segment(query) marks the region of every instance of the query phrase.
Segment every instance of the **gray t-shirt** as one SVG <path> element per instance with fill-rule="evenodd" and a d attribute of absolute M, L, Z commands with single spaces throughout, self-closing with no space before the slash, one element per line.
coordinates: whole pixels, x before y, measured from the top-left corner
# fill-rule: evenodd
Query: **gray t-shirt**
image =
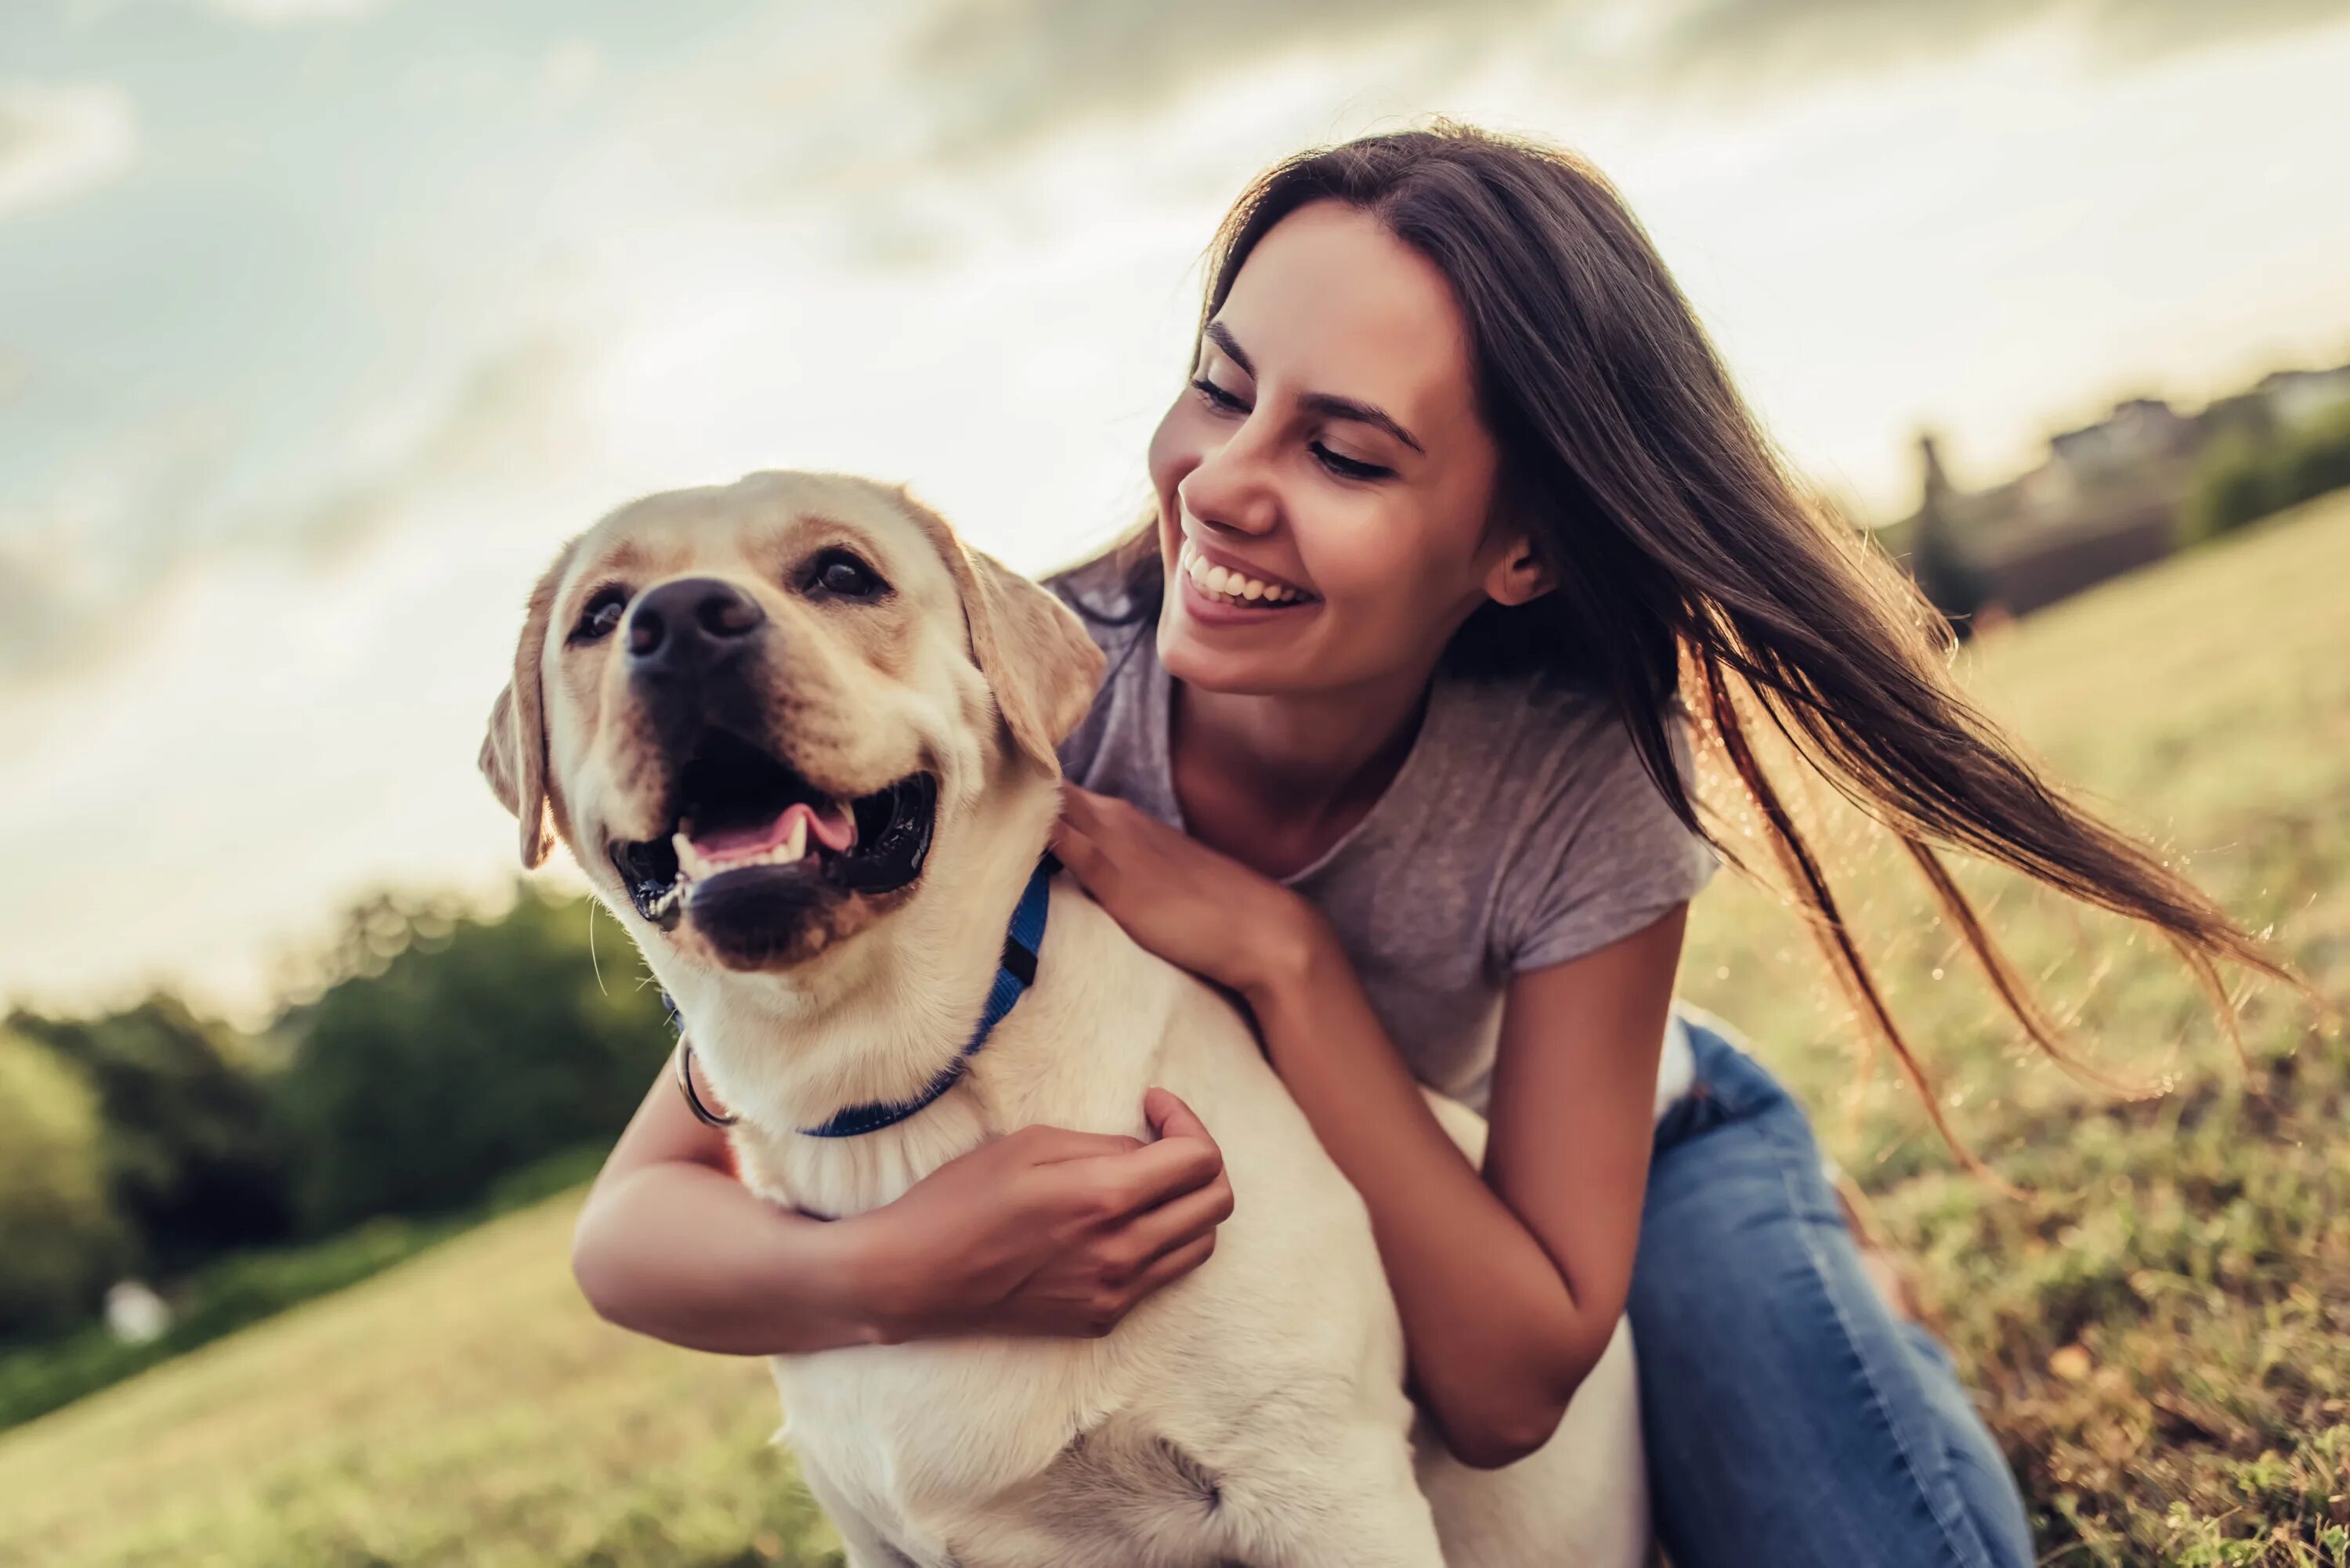
<path fill-rule="evenodd" d="M 1629 736 L 1605 697 L 1544 678 L 1477 680 L 1440 670 L 1411 748 L 1389 786 L 1363 818 L 1315 862 L 1282 879 L 1324 911 L 1354 964 L 1375 1012 L 1420 1081 L 1482 1111 L 1486 1106 L 1506 987 L 1512 974 L 1577 959 L 1646 927 L 1700 889 L 1716 866 L 1711 851 L 1677 818 L 1642 767 Z M 1109 659 L 1104 684 L 1087 718 L 1059 750 L 1066 775 L 1085 787 L 1128 800 L 1158 819 L 1182 827 L 1168 756 L 1170 678 L 1157 658 L 1155 620 L 1108 625 L 1128 607 L 1107 563 L 1091 563 L 1047 582 L 1079 612 Z M 1687 1039 L 1676 1016 L 1660 1068 L 1658 1114 L 1689 1084 Z M 1685 778 L 1689 768 L 1686 722 L 1670 727 Z"/>

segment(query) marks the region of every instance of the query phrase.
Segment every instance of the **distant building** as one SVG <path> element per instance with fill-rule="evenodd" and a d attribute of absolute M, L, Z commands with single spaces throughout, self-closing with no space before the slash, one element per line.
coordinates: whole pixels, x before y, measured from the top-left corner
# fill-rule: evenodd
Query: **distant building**
<path fill-rule="evenodd" d="M 1949 481 L 1931 435 L 1920 437 L 1921 487 L 1918 510 L 1888 531 L 1886 543 L 1905 559 L 1929 597 L 1961 628 L 1977 612 L 2027 613 L 2167 555 L 2174 545 L 2178 508 L 2204 435 L 2199 424 L 2156 398 L 2135 398 L 2117 403 L 2106 420 L 2053 435 L 2043 462 L 2021 476 L 1978 491 L 1959 491 Z"/>
<path fill-rule="evenodd" d="M 2049 439 L 2049 455 L 2043 467 L 2061 472 L 2073 494 L 2139 472 L 2145 466 L 2191 452 L 2200 435 L 2196 421 L 2175 411 L 2166 400 L 2137 397 L 2116 404 L 2107 418 L 2084 427 L 2057 433 Z"/>
<path fill-rule="evenodd" d="M 1884 546 L 1903 560 L 1930 599 L 1964 631 L 1970 616 L 2028 612 L 2167 556 L 2175 547 L 2179 511 L 2194 482 L 2198 462 L 2215 441 L 2265 442 L 2275 435 L 2350 406 L 2350 362 L 2328 369 L 2276 371 L 2245 390 L 2213 400 L 2196 415 L 2182 414 L 2160 398 L 2135 397 L 2116 402 L 2103 420 L 2051 435 L 2043 462 L 2020 475 L 1979 490 L 1961 491 L 1949 479 L 1934 436 L 1919 436 L 1920 491 L 1917 511 L 1876 531 Z"/>

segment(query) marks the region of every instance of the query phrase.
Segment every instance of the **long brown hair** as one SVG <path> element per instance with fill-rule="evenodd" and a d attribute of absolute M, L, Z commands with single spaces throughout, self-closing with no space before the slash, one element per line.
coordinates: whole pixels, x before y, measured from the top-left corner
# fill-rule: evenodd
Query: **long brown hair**
<path fill-rule="evenodd" d="M 1842 984 L 1897 1058 L 1946 1139 L 1971 1165 L 1849 930 L 1823 867 L 1757 753 L 1755 734 L 1773 734 L 1898 840 L 2007 1007 L 2038 1045 L 2067 1062 L 2055 1031 L 1943 862 L 1944 848 L 1964 850 L 2161 931 L 2203 983 L 2235 1036 L 2219 962 L 2291 980 L 2210 898 L 2055 788 L 1957 688 L 1949 672 L 1950 628 L 1883 554 L 1809 500 L 1741 398 L 1649 238 L 1606 178 L 1569 151 L 1445 122 L 1294 155 L 1257 178 L 1228 214 L 1211 246 L 1202 329 L 1260 238 L 1302 204 L 1331 198 L 1370 213 L 1447 275 L 1471 338 L 1480 406 L 1503 456 L 1494 516 L 1527 532 L 1556 578 L 1556 590 L 1515 608 L 1487 603 L 1459 632 L 1446 657 L 1494 673 L 1553 670 L 1607 691 L 1649 774 L 1680 819 L 1733 861 L 1736 856 L 1701 821 L 1669 747 L 1670 699 L 1678 692 L 1751 800 L 1767 842 Z M 1128 615 L 1154 616 L 1164 574 L 1149 519 L 1107 553 L 1123 565 Z"/>

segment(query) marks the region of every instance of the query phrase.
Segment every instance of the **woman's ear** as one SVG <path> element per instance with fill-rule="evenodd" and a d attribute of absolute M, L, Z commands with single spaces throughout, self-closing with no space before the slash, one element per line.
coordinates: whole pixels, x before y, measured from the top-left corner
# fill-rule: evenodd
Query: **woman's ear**
<path fill-rule="evenodd" d="M 987 681 L 1015 748 L 1052 775 L 1059 773 L 1057 748 L 1086 716 L 1098 686 L 1107 659 L 1076 615 L 1053 593 L 981 551 L 966 546 L 942 520 L 900 488 L 899 501 L 932 538 L 960 589 L 973 660 Z"/>
<path fill-rule="evenodd" d="M 1489 571 L 1484 587 L 1490 598 L 1509 607 L 1524 604 L 1552 591 L 1556 586 L 1556 574 L 1542 560 L 1530 539 L 1515 538 Z"/>
<path fill-rule="evenodd" d="M 547 807 L 547 742 L 545 725 L 541 668 L 554 599 L 572 549 L 567 544 L 532 592 L 509 682 L 495 698 L 477 762 L 497 799 L 519 819 L 521 860 L 525 868 L 537 868 L 546 857 L 554 843 Z"/>

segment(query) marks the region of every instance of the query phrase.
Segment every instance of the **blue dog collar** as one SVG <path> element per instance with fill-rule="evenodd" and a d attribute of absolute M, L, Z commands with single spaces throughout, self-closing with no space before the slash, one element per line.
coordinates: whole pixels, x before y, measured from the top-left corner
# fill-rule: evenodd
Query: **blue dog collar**
<path fill-rule="evenodd" d="M 903 1102 L 869 1104 L 848 1106 L 816 1127 L 798 1129 L 806 1136 L 825 1137 L 855 1137 L 886 1127 L 918 1114 L 958 1083 L 971 1057 L 983 1048 L 993 1031 L 1034 981 L 1049 907 L 1049 881 L 1061 864 L 1048 851 L 1033 872 L 1012 917 L 999 965 L 973 1035 L 955 1059 L 916 1096 Z M 711 1110 L 702 1100 L 692 1080 L 691 1044 L 684 1041 L 685 1023 L 672 998 L 663 990 L 660 1002 L 681 1041 L 676 1080 L 696 1118 L 714 1127 L 731 1127 L 737 1118 Z"/>
<path fill-rule="evenodd" d="M 873 1103 L 847 1107 L 818 1126 L 798 1129 L 808 1137 L 847 1137 L 873 1132 L 907 1119 L 933 1104 L 962 1078 L 971 1059 L 984 1046 L 992 1032 L 1034 982 L 1049 907 L 1049 881 L 1060 864 L 1048 852 L 1032 874 L 1012 917 L 999 964 L 973 1035 L 958 1055 L 927 1085 L 910 1099 L 895 1103 Z"/>

